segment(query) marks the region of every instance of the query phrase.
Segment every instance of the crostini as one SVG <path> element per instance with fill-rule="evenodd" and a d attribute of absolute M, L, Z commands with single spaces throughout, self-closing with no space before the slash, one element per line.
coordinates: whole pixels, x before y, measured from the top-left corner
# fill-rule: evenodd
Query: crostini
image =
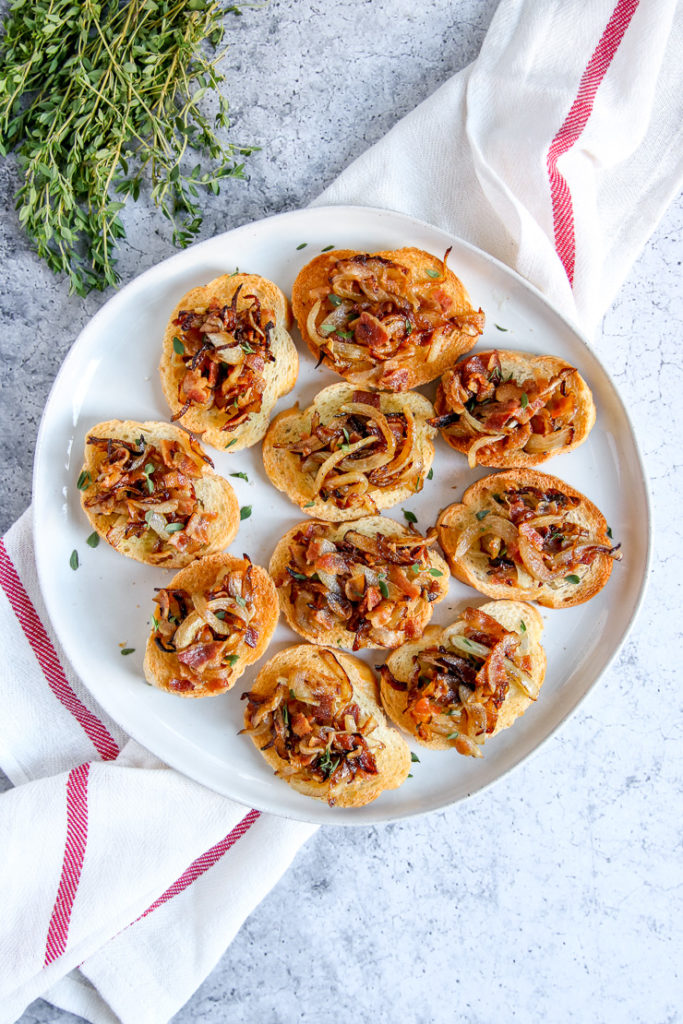
<path fill-rule="evenodd" d="M 509 470 L 480 479 L 466 490 L 461 503 L 449 506 L 441 512 L 437 524 L 439 540 L 454 576 L 490 597 L 532 600 L 551 608 L 569 607 L 588 601 L 604 587 L 611 573 L 614 560 L 621 559 L 620 545 L 613 545 L 604 516 L 590 500 L 558 478 L 533 470 Z"/>
<path fill-rule="evenodd" d="M 140 562 L 172 568 L 181 568 L 197 558 L 224 549 L 236 536 L 240 520 L 238 500 L 230 484 L 212 470 L 213 464 L 197 442 L 184 431 L 167 423 L 112 420 L 97 424 L 86 435 L 84 462 L 78 481 L 82 506 L 95 531 L 119 552 Z"/>
<path fill-rule="evenodd" d="M 431 421 L 451 447 L 467 456 L 470 468 L 480 465 L 499 468 L 524 468 L 540 464 L 555 455 L 572 451 L 585 441 L 595 421 L 595 409 L 590 389 L 576 369 L 561 359 L 550 356 L 535 356 L 521 352 L 493 350 L 470 355 L 442 375 L 435 402 L 436 418 Z"/>
<path fill-rule="evenodd" d="M 358 391 L 348 384 L 340 383 L 326 388 L 318 394 L 312 405 L 301 412 L 298 407 L 280 413 L 270 425 L 263 444 L 263 465 L 273 485 L 285 493 L 311 517 L 337 521 L 362 517 L 392 506 L 421 489 L 434 457 L 433 437 L 437 431 L 426 422 L 433 414 L 431 403 L 419 393 L 400 394 Z"/>
<path fill-rule="evenodd" d="M 445 597 L 450 586 L 447 564 L 431 547 L 436 538 L 434 533 L 426 538 L 383 516 L 375 516 L 340 524 L 311 521 L 300 523 L 289 531 L 275 547 L 269 569 L 279 591 L 281 608 L 289 625 L 305 639 L 315 643 L 355 650 L 363 648 L 392 648 L 421 635 L 433 613 L 433 605 Z"/>
<path fill-rule="evenodd" d="M 407 391 L 435 379 L 464 353 L 470 350 L 483 330 L 485 318 L 482 310 L 475 310 L 462 283 L 447 266 L 448 250 L 442 260 L 414 247 L 373 253 L 339 250 L 321 254 L 303 268 L 295 280 L 292 295 L 293 311 L 302 335 L 312 354 L 353 384 L 393 391 Z"/>
<path fill-rule="evenodd" d="M 247 701 L 244 718 L 244 729 L 278 776 L 304 795 L 327 801 L 330 806 L 360 807 L 374 800 L 385 790 L 398 788 L 410 773 L 411 753 L 400 734 L 388 725 L 379 704 L 377 682 L 370 668 L 353 656 L 306 643 L 281 651 L 264 665 L 250 691 L 242 695 Z"/>
<path fill-rule="evenodd" d="M 429 626 L 421 639 L 404 645 L 391 653 L 381 671 L 381 694 L 383 706 L 392 721 L 415 737 L 421 744 L 434 749 L 453 749 L 465 756 L 482 757 L 481 747 L 488 738 L 513 724 L 537 698 L 545 676 L 546 658 L 541 642 L 543 623 L 539 612 L 528 604 L 512 601 L 493 601 L 476 608 L 467 606 L 454 623 L 446 627 Z"/>
<path fill-rule="evenodd" d="M 205 557 L 178 572 L 167 586 L 156 591 L 151 633 L 147 643 L 144 664 L 144 674 L 149 683 L 170 693 L 189 698 L 214 696 L 230 689 L 248 666 L 257 661 L 265 652 L 278 620 L 278 600 L 274 585 L 265 569 L 251 563 L 247 555 L 240 559 L 223 552 Z"/>
<path fill-rule="evenodd" d="M 288 330 L 291 322 L 288 300 L 276 285 L 258 275 L 237 274 L 220 276 L 203 287 L 195 288 L 182 298 L 171 315 L 165 334 L 160 369 L 162 387 L 174 418 L 215 448 L 236 451 L 253 445 L 265 435 L 271 412 L 278 398 L 291 390 L 296 380 L 298 369 L 297 351 Z"/>

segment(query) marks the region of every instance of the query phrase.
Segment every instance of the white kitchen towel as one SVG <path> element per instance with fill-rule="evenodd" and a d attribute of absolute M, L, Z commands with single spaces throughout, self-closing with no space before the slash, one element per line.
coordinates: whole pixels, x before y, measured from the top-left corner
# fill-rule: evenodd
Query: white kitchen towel
<path fill-rule="evenodd" d="M 16 786 L 0 798 L 3 869 L 0 884 L 0 1022 L 13 1022 L 31 1001 L 41 995 L 97 1024 L 163 1024 L 183 1005 L 213 966 L 248 915 L 278 880 L 314 827 L 251 811 L 207 789 L 166 766 L 125 735 L 97 706 L 71 669 L 47 618 L 37 583 L 29 511 L 0 540 L 0 644 L 4 653 L 1 672 L 0 765 Z"/>
<path fill-rule="evenodd" d="M 517 270 L 590 335 L 595 329 L 648 237 L 683 182 L 683 78 L 680 55 L 683 44 L 683 7 L 674 0 L 502 0 L 475 62 L 452 78 L 351 165 L 316 201 L 322 203 L 358 203 L 397 210 L 420 218 L 463 237 Z"/>
<path fill-rule="evenodd" d="M 284 871 L 312 828 L 248 812 L 167 768 L 130 740 L 97 708 L 68 665 L 47 620 L 37 587 L 28 516 L 11 529 L 0 549 L 0 639 L 4 653 L 0 731 L 0 764 L 17 787 L 0 798 L 0 828 L 5 854 L 0 885 L 0 1021 L 13 1021 L 38 994 L 99 1024 L 163 1024 L 197 988 L 250 911 Z M 357 202 L 405 211 L 465 237 L 517 269 L 587 330 L 592 330 L 681 181 L 683 158 L 680 144 L 682 19 L 674 0 L 502 0 L 476 63 L 458 74 L 356 162 L 321 197 L 320 202 Z"/>

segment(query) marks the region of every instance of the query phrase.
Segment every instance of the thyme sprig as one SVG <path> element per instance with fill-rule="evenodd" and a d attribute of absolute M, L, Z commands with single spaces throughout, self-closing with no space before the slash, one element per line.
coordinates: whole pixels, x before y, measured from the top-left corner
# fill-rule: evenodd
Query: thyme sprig
<path fill-rule="evenodd" d="M 118 283 L 114 250 L 126 233 L 119 215 L 128 197 L 137 200 L 145 180 L 149 180 L 152 199 L 171 223 L 174 244 L 184 247 L 197 236 L 203 217 L 197 201 L 200 187 L 218 194 L 222 178 L 243 178 L 243 161 L 255 148 L 223 141 L 217 133 L 229 129 L 228 102 L 218 89 L 224 78 L 216 69 L 226 50 L 218 50 L 224 35 L 223 17 L 227 12 L 240 13 L 235 6 L 205 0 L 13 0 L 0 43 L 0 154 L 16 151 L 25 178 L 15 197 L 20 223 L 52 270 L 68 274 L 72 290 L 80 294 Z M 200 110 L 200 103 L 209 94 L 214 95 L 217 111 L 213 120 Z"/>

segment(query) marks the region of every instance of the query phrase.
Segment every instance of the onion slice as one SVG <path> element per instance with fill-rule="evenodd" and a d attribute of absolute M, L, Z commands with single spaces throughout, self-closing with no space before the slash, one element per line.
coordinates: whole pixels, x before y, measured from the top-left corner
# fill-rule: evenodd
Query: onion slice
<path fill-rule="evenodd" d="M 362 439 L 349 445 L 345 450 L 340 449 L 330 455 L 320 467 L 316 476 L 313 486 L 313 493 L 318 494 L 324 483 L 326 477 L 334 467 L 345 460 L 348 456 L 372 443 L 376 440 L 373 436 L 362 438 Z"/>
<path fill-rule="evenodd" d="M 524 448 L 526 452 L 531 454 L 546 453 L 565 446 L 570 443 L 573 437 L 573 430 L 570 426 L 562 430 L 546 435 L 532 433 Z"/>
<path fill-rule="evenodd" d="M 490 533 L 501 537 L 508 548 L 517 544 L 519 536 L 517 529 L 510 521 L 492 512 L 481 522 L 476 520 L 468 526 L 461 532 L 454 551 L 455 559 L 462 558 L 473 544 L 485 534 Z"/>
<path fill-rule="evenodd" d="M 469 448 L 467 454 L 469 468 L 474 469 L 477 465 L 477 454 L 480 449 L 496 443 L 504 439 L 505 435 L 499 434 L 500 435 L 486 436 L 477 439 Z"/>
<path fill-rule="evenodd" d="M 205 625 L 204 620 L 197 611 L 192 611 L 183 621 L 178 627 L 173 636 L 173 641 L 177 650 L 188 647 L 193 641 L 194 637 Z"/>

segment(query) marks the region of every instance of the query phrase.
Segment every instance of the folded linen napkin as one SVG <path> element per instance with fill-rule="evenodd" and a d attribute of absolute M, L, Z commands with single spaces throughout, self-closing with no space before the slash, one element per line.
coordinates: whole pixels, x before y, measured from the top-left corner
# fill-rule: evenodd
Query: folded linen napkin
<path fill-rule="evenodd" d="M 125 735 L 96 705 L 72 671 L 49 625 L 37 585 L 28 513 L 9 532 L 0 548 L 0 641 L 13 660 L 2 667 L 3 716 L 0 720 L 0 764 L 16 787 L 0 799 L 0 827 L 5 855 L 0 890 L 0 1021 L 12 1022 L 39 994 L 95 1023 L 161 1024 L 174 1014 L 204 979 L 251 910 L 285 870 L 313 828 L 243 809 L 167 768 Z M 674 1 L 578 0 L 502 0 L 477 61 L 448 82 L 355 163 L 320 198 L 319 202 L 358 202 L 404 211 L 465 237 L 518 270 L 589 331 L 595 325 L 680 182 L 683 160 L 677 141 L 681 117 L 680 61 L 683 21 Z"/>

